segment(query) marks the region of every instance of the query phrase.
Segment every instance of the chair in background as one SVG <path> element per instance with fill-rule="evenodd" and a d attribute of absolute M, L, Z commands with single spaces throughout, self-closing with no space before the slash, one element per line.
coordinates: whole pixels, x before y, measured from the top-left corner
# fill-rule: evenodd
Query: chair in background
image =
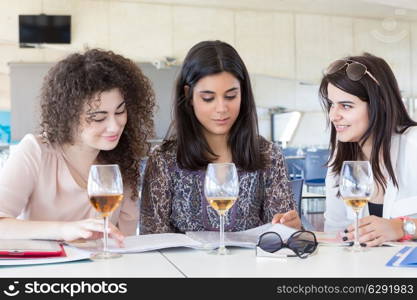
<path fill-rule="evenodd" d="M 298 214 L 301 216 L 302 212 L 301 205 L 302 197 L 303 179 L 296 179 L 290 181 L 291 186 L 294 197 L 294 200 L 296 204 Z"/>
<path fill-rule="evenodd" d="M 302 199 L 303 179 L 298 179 L 294 180 L 291 180 L 290 182 L 294 197 L 294 198 L 296 205 L 297 212 L 301 220 L 304 229 L 309 230 L 315 230 L 311 223 L 307 220 L 302 211 Z"/>
<path fill-rule="evenodd" d="M 326 164 L 328 160 L 329 156 L 329 149 L 316 149 L 314 150 L 307 150 L 305 154 L 304 167 L 304 176 L 305 184 L 307 187 L 307 191 L 310 191 L 310 187 L 325 187 L 325 179 L 327 171 L 327 167 Z"/>
<path fill-rule="evenodd" d="M 289 147 L 287 148 L 282 149 L 283 155 L 284 153 L 285 160 L 288 176 L 290 180 L 303 178 L 304 168 L 304 154 L 301 148 Z M 300 154 L 300 149 L 302 154 L 301 156 Z"/>

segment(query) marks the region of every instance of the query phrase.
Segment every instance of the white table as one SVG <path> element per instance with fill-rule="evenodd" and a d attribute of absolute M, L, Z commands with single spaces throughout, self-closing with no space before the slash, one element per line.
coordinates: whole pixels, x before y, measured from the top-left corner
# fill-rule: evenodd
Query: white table
<path fill-rule="evenodd" d="M 231 248 L 232 255 L 226 256 L 209 255 L 206 251 L 183 248 L 170 249 L 134 254 L 126 254 L 121 258 L 104 261 L 82 261 L 67 263 L 12 267 L 0 267 L 0 277 L 10 278 L 29 277 L 37 278 L 42 277 L 115 277 L 250 277 L 273 277 L 294 278 L 335 277 L 417 277 L 417 269 L 411 268 L 402 268 L 386 267 L 385 264 L 401 247 L 385 247 L 371 248 L 363 253 L 349 253 L 341 247 L 331 246 L 320 246 L 317 253 L 306 259 L 292 258 L 272 258 L 256 257 L 255 249 Z"/>
<path fill-rule="evenodd" d="M 256 257 L 254 249 L 231 248 L 232 255 L 228 256 L 217 256 L 206 253 L 208 252 L 189 249 L 167 249 L 160 251 L 188 277 L 302 277 L 417 277 L 417 269 L 411 268 L 385 267 L 385 264 L 401 247 L 384 247 L 372 248 L 363 253 L 352 253 L 345 251 L 343 247 L 327 246 L 320 246 L 317 253 L 306 259 L 292 258 L 272 258 Z"/>
<path fill-rule="evenodd" d="M 158 251 L 133 254 L 125 254 L 120 258 L 98 261 L 87 260 L 64 263 L 36 265 L 26 266 L 0 267 L 0 277 L 10 278 L 27 277 L 53 277 L 57 278 L 62 277 L 118 277 L 184 277 L 182 273 L 174 266 Z"/>

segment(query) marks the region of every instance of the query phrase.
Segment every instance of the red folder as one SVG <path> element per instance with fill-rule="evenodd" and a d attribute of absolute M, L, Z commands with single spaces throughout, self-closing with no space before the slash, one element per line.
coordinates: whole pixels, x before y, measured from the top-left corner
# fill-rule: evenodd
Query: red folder
<path fill-rule="evenodd" d="M 66 255 L 65 251 L 63 247 L 60 243 L 56 241 L 38 240 L 12 240 L 0 239 L 0 259 L 31 259 L 36 258 L 59 257 L 65 257 Z"/>

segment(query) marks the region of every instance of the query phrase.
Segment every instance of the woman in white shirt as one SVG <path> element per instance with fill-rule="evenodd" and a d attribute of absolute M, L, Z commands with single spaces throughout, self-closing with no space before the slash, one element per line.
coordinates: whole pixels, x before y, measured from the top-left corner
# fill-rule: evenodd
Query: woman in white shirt
<path fill-rule="evenodd" d="M 402 101 L 398 85 L 394 75 L 388 64 L 381 58 L 368 54 L 361 56 L 349 57 L 334 62 L 328 67 L 320 85 L 319 95 L 328 113 L 328 121 L 331 126 L 330 147 L 331 152 L 326 180 L 326 198 L 325 231 L 343 231 L 345 241 L 354 239 L 354 211 L 345 205 L 340 196 L 338 188 L 339 175 L 343 162 L 349 160 L 368 160 L 371 164 L 375 183 L 374 192 L 367 206 L 362 210 L 359 222 L 359 240 L 362 246 L 375 246 L 387 241 L 416 238 L 416 219 L 409 218 L 417 213 L 417 130 L 416 123 L 410 118 Z"/>

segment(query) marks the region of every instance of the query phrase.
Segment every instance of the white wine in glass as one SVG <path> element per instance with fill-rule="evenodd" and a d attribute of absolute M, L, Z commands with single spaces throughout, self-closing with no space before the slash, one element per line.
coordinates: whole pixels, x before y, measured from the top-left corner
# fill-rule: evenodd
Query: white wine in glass
<path fill-rule="evenodd" d="M 355 211 L 360 212 L 361 209 L 368 203 L 369 199 L 369 197 L 365 198 L 345 197 L 343 199 L 346 205 L 350 207 Z"/>
<path fill-rule="evenodd" d="M 234 204 L 237 198 L 238 197 L 208 197 L 207 199 L 211 207 L 217 211 L 220 214 L 224 215 Z"/>
<path fill-rule="evenodd" d="M 109 252 L 108 249 L 108 217 L 120 204 L 123 198 L 123 186 L 122 177 L 118 165 L 92 165 L 90 169 L 88 181 L 88 194 L 90 202 L 95 209 L 101 214 L 104 219 L 104 233 L 103 231 L 104 238 L 103 249 L 101 252 L 93 253 L 91 257 L 93 259 L 106 259 L 120 257 L 121 254 Z"/>
<path fill-rule="evenodd" d="M 344 161 L 342 167 L 340 178 L 339 190 L 342 198 L 346 205 L 352 208 L 355 213 L 355 236 L 354 245 L 346 249 L 356 252 L 363 251 L 363 249 L 360 245 L 359 241 L 358 226 L 358 222 L 359 214 L 362 209 L 368 202 L 372 194 L 374 183 L 372 169 L 370 163 L 367 161 Z"/>
<path fill-rule="evenodd" d="M 224 217 L 227 211 L 234 205 L 239 193 L 239 183 L 237 171 L 235 165 L 232 163 L 212 163 L 208 165 L 205 178 L 204 188 L 204 192 L 208 202 L 218 213 L 220 218 L 220 240 L 219 247 L 216 253 L 220 255 L 226 255 L 228 252 L 224 244 Z"/>

